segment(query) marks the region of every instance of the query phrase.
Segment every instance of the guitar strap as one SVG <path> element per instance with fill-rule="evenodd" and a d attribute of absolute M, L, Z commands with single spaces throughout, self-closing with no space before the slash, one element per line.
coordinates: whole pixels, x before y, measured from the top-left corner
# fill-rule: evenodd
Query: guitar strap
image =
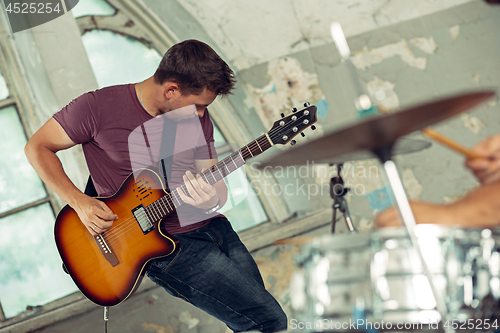
<path fill-rule="evenodd" d="M 89 175 L 85 190 L 84 189 L 84 194 L 85 194 L 91 197 L 97 197 L 98 195 L 93 182 L 91 176 Z"/>
<path fill-rule="evenodd" d="M 168 121 L 167 118 L 164 118 L 164 122 L 162 134 L 162 138 L 160 152 L 160 158 L 159 173 L 164 177 L 166 190 L 170 193 L 168 182 L 171 178 L 173 160 L 175 144 L 176 135 L 177 123 L 172 121 Z"/>

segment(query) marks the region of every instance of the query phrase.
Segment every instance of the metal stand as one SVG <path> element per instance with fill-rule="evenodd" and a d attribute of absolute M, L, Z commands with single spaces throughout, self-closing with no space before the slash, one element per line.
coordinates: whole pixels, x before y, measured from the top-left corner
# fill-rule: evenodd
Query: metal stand
<path fill-rule="evenodd" d="M 424 258 L 414 230 L 416 225 L 416 221 L 402 183 L 396 166 L 390 157 L 393 143 L 385 147 L 373 151 L 382 163 L 387 176 L 396 201 L 399 212 L 409 235 L 413 246 L 416 250 L 422 265 L 424 274 L 427 278 L 436 302 L 436 308 L 441 316 L 441 323 L 444 323 L 448 317 L 448 311 L 447 306 L 442 296 L 437 292 L 428 266 Z M 448 328 L 444 328 L 444 332 L 456 332 L 452 329 Z"/>
<path fill-rule="evenodd" d="M 355 232 L 357 231 L 354 226 L 352 221 L 347 202 L 344 196 L 347 194 L 350 189 L 345 187 L 344 186 L 344 182 L 341 174 L 343 163 L 339 163 L 337 166 L 337 176 L 332 178 L 330 182 L 330 195 L 332 199 L 334 199 L 333 209 L 332 230 L 332 234 L 334 234 L 335 230 L 337 210 L 343 213 L 344 217 L 347 227 L 350 232 Z"/>

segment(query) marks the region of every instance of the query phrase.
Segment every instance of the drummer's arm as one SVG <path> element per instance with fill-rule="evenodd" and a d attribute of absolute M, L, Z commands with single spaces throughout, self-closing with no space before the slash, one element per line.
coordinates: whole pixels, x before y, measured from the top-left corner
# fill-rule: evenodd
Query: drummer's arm
<path fill-rule="evenodd" d="M 491 227 L 500 226 L 500 182 L 495 183 L 483 186 L 473 191 L 462 199 L 452 204 L 442 205 L 420 202 L 412 202 L 411 204 L 417 223 L 431 223 L 451 226 L 472 227 Z M 390 208 L 377 216 L 376 220 L 377 226 L 381 227 L 390 226 L 398 226 L 402 224 L 394 208 Z"/>
<path fill-rule="evenodd" d="M 500 226 L 500 182 L 495 182 L 481 187 L 471 192 L 465 197 L 457 202 L 450 205 L 452 210 L 455 212 L 457 221 L 460 222 L 460 226 L 483 227 L 491 227 Z"/>

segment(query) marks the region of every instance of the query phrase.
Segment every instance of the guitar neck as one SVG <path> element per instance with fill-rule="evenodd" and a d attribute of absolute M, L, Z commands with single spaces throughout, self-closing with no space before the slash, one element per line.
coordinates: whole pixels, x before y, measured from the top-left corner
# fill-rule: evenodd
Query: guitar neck
<path fill-rule="evenodd" d="M 206 182 L 212 185 L 218 182 L 237 169 L 244 165 L 247 159 L 257 156 L 268 149 L 272 146 L 271 142 L 267 139 L 266 135 L 263 135 L 235 152 L 203 172 L 201 175 Z"/>
<path fill-rule="evenodd" d="M 260 154 L 268 149 L 273 145 L 266 133 L 228 156 L 200 174 L 204 181 L 209 184 L 213 185 L 244 165 L 247 160 Z M 169 214 L 184 203 L 175 189 L 169 193 L 146 208 L 147 213 L 153 221 L 157 221 Z M 189 195 L 186 185 L 182 185 L 178 187 L 187 195 Z"/>
<path fill-rule="evenodd" d="M 201 176 L 207 184 L 213 185 L 221 180 L 245 164 L 246 160 L 260 154 L 276 144 L 286 144 L 291 141 L 292 146 L 296 142 L 292 139 L 306 128 L 310 126 L 317 121 L 317 107 L 306 102 L 304 110 L 297 111 L 294 107 L 292 114 L 286 117 L 282 114 L 282 119 L 275 121 L 272 128 L 266 133 L 201 173 Z M 158 221 L 165 216 L 169 214 L 184 203 L 176 189 L 157 200 L 147 207 L 146 211 L 151 221 Z M 182 191 L 189 196 L 186 185 L 177 187 Z"/>

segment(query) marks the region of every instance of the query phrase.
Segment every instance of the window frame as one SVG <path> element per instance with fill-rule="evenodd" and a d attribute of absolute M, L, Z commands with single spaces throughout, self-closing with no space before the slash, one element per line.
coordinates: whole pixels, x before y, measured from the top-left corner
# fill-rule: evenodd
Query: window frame
<path fill-rule="evenodd" d="M 0 72 L 6 83 L 9 93 L 8 97 L 0 101 L 0 111 L 8 107 L 14 107 L 19 118 L 24 133 L 27 139 L 34 133 L 29 130 L 39 124 L 33 124 L 34 101 L 27 96 L 32 96 L 26 85 L 21 82 L 27 82 L 21 69 L 19 58 L 15 52 L 15 47 L 10 43 L 7 35 L 10 30 L 5 25 L 7 21 L 2 18 L 6 18 L 2 8 L 0 15 L 4 24 L 2 31 L 0 31 Z M 31 202 L 8 210 L 4 212 L 0 213 L 0 219 L 4 218 L 43 204 L 49 203 L 55 217 L 59 209 L 58 204 L 50 190 L 42 181 L 42 185 L 46 195 L 42 198 Z M 20 317 L 24 316 L 26 311 L 10 318 L 6 318 L 0 299 L 0 328 L 9 323 L 14 321 L 18 321 Z"/>

